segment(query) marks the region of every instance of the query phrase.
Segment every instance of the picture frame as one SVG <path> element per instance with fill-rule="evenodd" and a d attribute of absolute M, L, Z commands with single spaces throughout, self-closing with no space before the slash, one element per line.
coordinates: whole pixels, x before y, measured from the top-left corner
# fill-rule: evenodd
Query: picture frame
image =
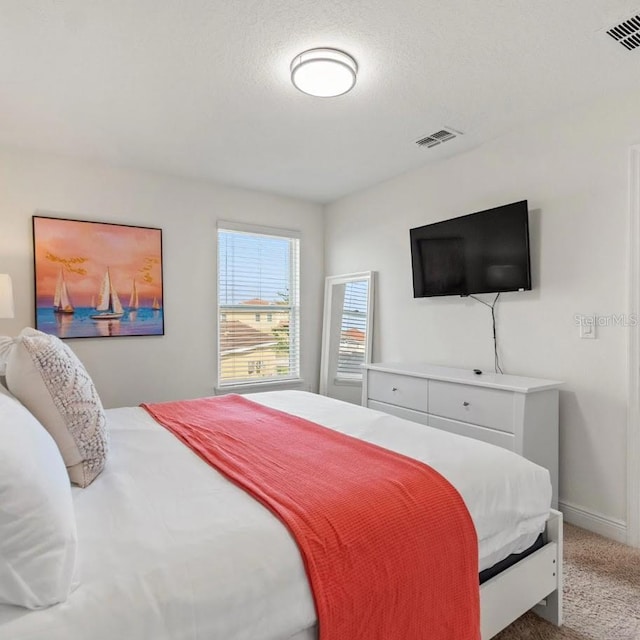
<path fill-rule="evenodd" d="M 135 336 L 161 336 L 165 334 L 162 241 L 162 230 L 157 228 L 39 215 L 33 215 L 35 328 L 63 339 Z"/>

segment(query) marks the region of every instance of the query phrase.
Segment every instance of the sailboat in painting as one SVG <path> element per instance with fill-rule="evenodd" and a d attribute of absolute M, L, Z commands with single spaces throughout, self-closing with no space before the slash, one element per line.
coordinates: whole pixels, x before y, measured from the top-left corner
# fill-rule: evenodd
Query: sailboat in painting
<path fill-rule="evenodd" d="M 107 268 L 98 297 L 98 303 L 95 308 L 99 313 L 89 316 L 95 320 L 119 320 L 124 314 L 123 308 L 112 282 L 109 269 Z"/>
<path fill-rule="evenodd" d="M 75 310 L 70 301 L 65 280 L 64 277 L 63 270 L 61 267 L 55 289 L 53 307 L 54 313 L 63 314 L 73 314 Z"/>
<path fill-rule="evenodd" d="M 157 311 L 161 309 L 161 306 L 159 302 L 157 297 L 154 297 L 153 299 L 152 306 L 152 310 Z"/>
<path fill-rule="evenodd" d="M 139 309 L 139 298 L 135 279 L 134 277 L 133 282 L 132 290 L 129 302 L 129 310 L 133 311 Z"/>

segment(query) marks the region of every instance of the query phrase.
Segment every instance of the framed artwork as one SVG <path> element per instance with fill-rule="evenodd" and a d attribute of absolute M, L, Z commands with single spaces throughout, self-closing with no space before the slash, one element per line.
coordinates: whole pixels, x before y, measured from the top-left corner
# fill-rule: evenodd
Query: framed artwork
<path fill-rule="evenodd" d="M 38 330 L 64 338 L 77 338 L 164 335 L 163 275 L 162 252 L 162 229 L 40 216 L 33 216 L 34 267 L 36 320 L 35 325 Z"/>

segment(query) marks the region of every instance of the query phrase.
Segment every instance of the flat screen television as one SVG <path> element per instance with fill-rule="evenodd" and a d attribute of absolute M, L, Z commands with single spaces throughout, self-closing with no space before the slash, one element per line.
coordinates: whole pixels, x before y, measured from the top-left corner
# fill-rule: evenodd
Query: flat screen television
<path fill-rule="evenodd" d="M 525 200 L 416 228 L 410 229 L 414 298 L 437 296 L 458 295 L 464 296 L 472 294 L 530 290 L 531 284 L 527 201 Z"/>

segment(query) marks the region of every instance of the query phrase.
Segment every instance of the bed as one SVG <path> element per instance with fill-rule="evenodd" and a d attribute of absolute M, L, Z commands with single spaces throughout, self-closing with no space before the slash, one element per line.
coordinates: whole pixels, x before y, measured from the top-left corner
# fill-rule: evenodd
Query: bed
<path fill-rule="evenodd" d="M 311 640 L 316 637 L 313 601 L 297 547 L 286 528 L 265 508 L 219 474 L 150 417 L 141 407 L 107 410 L 112 449 L 106 470 L 86 489 L 73 488 L 79 543 L 79 585 L 64 604 L 37 611 L 0 605 L 0 637 L 15 640 L 111 640 L 115 638 L 169 640 Z M 479 573 L 529 548 L 543 535 L 537 550 L 484 583 L 481 588 L 482 637 L 487 640 L 531 607 L 555 624 L 561 624 L 562 515 L 550 510 L 551 486 L 547 471 L 504 449 L 420 425 L 382 413 L 305 392 L 279 391 L 246 396 L 255 402 L 293 414 L 425 462 L 444 475 L 460 492 L 475 524 L 479 541 Z"/>

